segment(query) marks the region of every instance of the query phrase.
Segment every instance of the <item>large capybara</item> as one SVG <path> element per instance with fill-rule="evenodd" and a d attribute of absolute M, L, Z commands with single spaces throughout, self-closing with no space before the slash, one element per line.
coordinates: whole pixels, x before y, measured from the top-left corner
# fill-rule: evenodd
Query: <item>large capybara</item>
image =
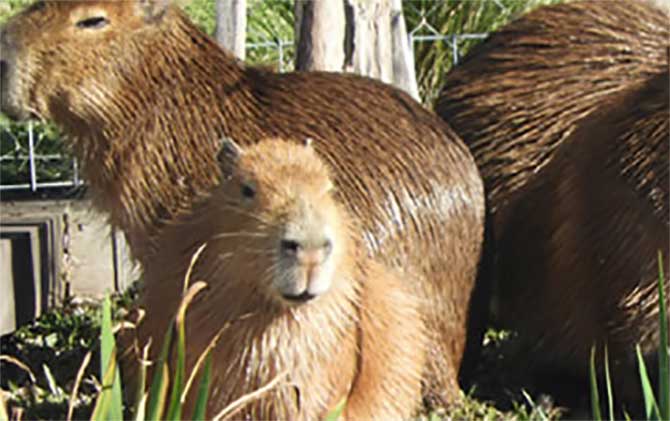
<path fill-rule="evenodd" d="M 405 275 L 398 277 L 368 256 L 363 244 L 363 233 L 340 203 L 341 191 L 336 191 L 327 167 L 311 147 L 278 139 L 268 139 L 242 150 L 229 143 L 222 151 L 223 182 L 209 198 L 197 206 L 193 214 L 167 228 L 161 240 L 176 247 L 162 247 L 145 265 L 146 289 L 155 293 L 144 296 L 141 304 L 150 310 L 141 327 L 142 336 L 162 337 L 171 318 L 169 311 L 179 300 L 190 257 L 203 244 L 207 244 L 194 265 L 191 279 L 204 279 L 210 286 L 201 299 L 191 304 L 187 314 L 187 331 L 208 332 L 187 340 L 187 367 L 192 366 L 217 331 L 229 322 L 213 351 L 212 382 L 209 404 L 210 417 L 223 406 L 261 387 L 286 371 L 281 383 L 234 415 L 235 419 L 321 419 L 345 397 L 345 419 L 408 419 L 421 401 L 421 381 L 425 358 L 425 341 L 419 301 Z"/>
<path fill-rule="evenodd" d="M 422 299 L 422 310 L 431 340 L 426 394 L 448 404 L 459 396 L 457 377 L 466 342 L 466 331 L 478 332 L 476 321 L 468 318 L 482 242 L 484 210 L 483 188 L 479 173 L 466 147 L 447 125 L 401 91 L 380 82 L 358 76 L 326 73 L 301 73 L 277 74 L 244 66 L 191 23 L 182 11 L 165 0 L 114 1 L 49 1 L 36 3 L 10 20 L 2 30 L 2 109 L 16 117 L 35 115 L 56 122 L 67 135 L 71 146 L 81 162 L 97 203 L 128 236 L 134 254 L 145 264 L 158 248 L 177 248 L 180 244 L 162 242 L 159 237 L 165 223 L 190 208 L 196 198 L 206 196 L 220 180 L 216 156 L 220 138 L 227 135 L 244 147 L 266 137 L 293 139 L 314 138 L 317 151 L 338 176 L 335 182 L 347 211 L 360 222 L 369 254 L 390 268 L 412 276 L 412 286 Z M 476 348 L 479 342 L 474 334 L 470 343 Z M 146 289 L 147 297 L 162 292 Z"/>
<path fill-rule="evenodd" d="M 500 248 L 498 252 L 502 281 L 511 283 L 500 288 L 504 322 L 517 328 L 532 347 L 532 364 L 551 369 L 545 372 L 587 376 L 590 347 L 596 343 L 601 353 L 606 344 L 618 402 L 634 406 L 641 393 L 635 349 L 637 342 L 651 363 L 657 355 L 659 342 L 658 250 L 662 251 L 667 263 L 670 220 L 668 198 L 670 139 L 670 73 L 666 71 L 653 77 L 646 83 L 606 99 L 597 110 L 580 122 L 573 134 L 559 147 L 551 161 L 501 211 L 505 224 L 499 227 Z M 666 288 L 666 305 L 670 306 L 670 288 Z M 657 372 L 653 363 L 648 370 L 654 376 Z"/>
<path fill-rule="evenodd" d="M 583 379 L 588 372 L 589 350 L 594 343 L 607 343 L 621 402 L 633 403 L 641 395 L 633 365 L 635 343 L 639 342 L 650 357 L 658 347 L 657 250 L 668 256 L 668 50 L 670 32 L 668 14 L 647 3 L 630 1 L 589 1 L 554 5 L 532 12 L 494 34 L 449 75 L 436 108 L 471 148 L 484 178 L 492 218 L 498 266 L 499 310 L 501 323 L 518 331 L 529 352 L 521 354 L 525 364 L 529 357 L 538 374 L 551 372 L 550 382 L 558 384 L 557 373 Z M 586 389 L 577 392 L 586 397 Z"/>
<path fill-rule="evenodd" d="M 494 33 L 484 42 L 475 48 L 447 75 L 445 85 L 436 103 L 436 111 L 465 141 L 475 158 L 484 179 L 490 208 L 494 212 L 506 203 L 507 197 L 533 177 L 537 170 L 549 162 L 555 150 L 574 130 L 578 121 L 600 105 L 605 98 L 630 86 L 641 83 L 651 75 L 668 68 L 667 49 L 670 33 L 668 13 L 646 2 L 634 0 L 610 0 L 605 1 L 577 1 L 542 7 L 521 17 Z"/>

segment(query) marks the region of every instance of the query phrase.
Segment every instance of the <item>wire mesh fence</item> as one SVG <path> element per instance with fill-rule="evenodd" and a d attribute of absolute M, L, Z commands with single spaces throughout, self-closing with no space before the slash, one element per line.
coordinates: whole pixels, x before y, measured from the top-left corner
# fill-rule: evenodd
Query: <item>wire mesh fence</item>
<path fill-rule="evenodd" d="M 0 123 L 0 192 L 19 192 L 26 193 L 50 190 L 69 191 L 85 184 L 80 173 L 78 163 L 67 150 L 55 129 L 47 124 L 40 122 L 16 123 Z M 425 53 L 426 48 L 447 50 L 447 56 L 452 65 L 457 63 L 462 56 L 463 45 L 486 38 L 487 33 L 442 33 L 431 21 L 431 17 L 436 11 L 439 2 L 410 2 L 405 8 L 405 14 L 413 14 L 408 21 L 408 39 L 413 52 L 420 49 Z M 272 67 L 280 72 L 292 71 L 295 54 L 294 40 L 281 35 L 291 31 L 293 26 L 276 28 L 270 23 L 248 34 L 247 51 L 247 62 Z M 267 7 L 261 8 L 262 1 L 252 0 L 248 4 L 248 16 L 255 13 L 267 13 Z M 422 98 L 427 102 L 431 102 L 435 93 L 426 89 L 420 90 Z M 293 0 L 274 0 L 279 3 L 285 3 L 284 8 L 289 11 Z M 506 7 L 497 0 L 493 0 L 499 5 L 502 13 Z M 272 21 L 271 17 L 262 16 L 261 22 Z M 287 26 L 287 20 L 283 19 L 279 24 Z M 409 26 L 410 21 L 416 24 Z"/>

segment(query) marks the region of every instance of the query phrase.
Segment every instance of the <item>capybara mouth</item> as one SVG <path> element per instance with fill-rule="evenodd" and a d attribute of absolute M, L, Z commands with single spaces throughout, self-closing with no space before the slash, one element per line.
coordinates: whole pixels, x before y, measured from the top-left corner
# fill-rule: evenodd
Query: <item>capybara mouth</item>
<path fill-rule="evenodd" d="M 4 113 L 9 115 L 7 107 L 8 101 L 8 91 L 7 93 L 8 79 L 7 75 L 8 69 L 8 63 L 4 60 L 0 60 L 0 111 Z"/>
<path fill-rule="evenodd" d="M 12 120 L 18 121 L 26 119 L 31 117 L 27 113 L 23 113 L 16 107 L 11 104 L 10 98 L 9 83 L 10 85 L 9 72 L 10 68 L 9 63 L 5 60 L 0 60 L 0 111 Z"/>
<path fill-rule="evenodd" d="M 305 290 L 304 292 L 298 295 L 292 295 L 282 294 L 282 297 L 286 300 L 290 302 L 297 303 L 304 303 L 310 301 L 318 296 L 316 295 L 318 294 L 313 294 Z"/>

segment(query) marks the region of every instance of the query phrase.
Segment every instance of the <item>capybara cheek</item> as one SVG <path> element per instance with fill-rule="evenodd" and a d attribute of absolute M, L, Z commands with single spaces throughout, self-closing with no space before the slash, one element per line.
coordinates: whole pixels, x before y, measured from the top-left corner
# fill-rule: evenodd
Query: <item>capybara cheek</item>
<path fill-rule="evenodd" d="M 280 273 L 276 274 L 273 284 L 273 288 L 275 289 L 276 293 L 283 297 L 288 296 L 294 296 L 299 295 L 305 291 L 307 286 L 305 272 L 299 267 L 287 267 L 280 269 Z"/>
<path fill-rule="evenodd" d="M 313 269 L 313 271 L 308 281 L 307 291 L 311 294 L 316 296 L 323 295 L 331 289 L 332 285 L 334 268 L 333 265 L 327 264 Z"/>

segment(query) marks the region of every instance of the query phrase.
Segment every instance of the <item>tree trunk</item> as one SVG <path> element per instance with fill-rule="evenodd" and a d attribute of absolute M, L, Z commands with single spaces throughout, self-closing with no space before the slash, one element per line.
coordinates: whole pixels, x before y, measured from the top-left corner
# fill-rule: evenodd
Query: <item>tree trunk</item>
<path fill-rule="evenodd" d="M 392 83 L 393 77 L 391 33 L 390 28 L 390 15 L 389 0 L 347 0 L 347 6 L 349 10 L 347 24 L 349 28 L 348 33 L 352 35 L 347 46 L 347 70 L 356 73 L 376 78 L 388 83 Z"/>
<path fill-rule="evenodd" d="M 296 70 L 309 70 L 347 71 L 379 79 L 392 84 L 406 91 L 416 99 L 419 100 L 412 52 L 410 48 L 403 15 L 402 14 L 402 0 L 296 0 L 295 6 L 297 50 Z"/>
<path fill-rule="evenodd" d="M 398 87 L 405 90 L 416 100 L 420 100 L 417 81 L 416 79 L 415 62 L 413 51 L 409 38 L 402 9 L 402 0 L 391 0 L 390 20 L 393 57 L 392 56 L 393 65 L 393 84 Z"/>
<path fill-rule="evenodd" d="M 296 34 L 297 46 L 296 69 L 307 71 L 313 70 L 336 71 L 342 71 L 344 60 L 344 41 L 345 21 L 343 2 L 336 0 L 296 0 L 296 18 L 300 18 L 300 22 L 295 27 L 300 29 Z"/>
<path fill-rule="evenodd" d="M 218 43 L 237 57 L 244 60 L 246 47 L 245 45 L 246 37 L 246 0 L 216 0 L 216 26 L 215 37 Z"/>

